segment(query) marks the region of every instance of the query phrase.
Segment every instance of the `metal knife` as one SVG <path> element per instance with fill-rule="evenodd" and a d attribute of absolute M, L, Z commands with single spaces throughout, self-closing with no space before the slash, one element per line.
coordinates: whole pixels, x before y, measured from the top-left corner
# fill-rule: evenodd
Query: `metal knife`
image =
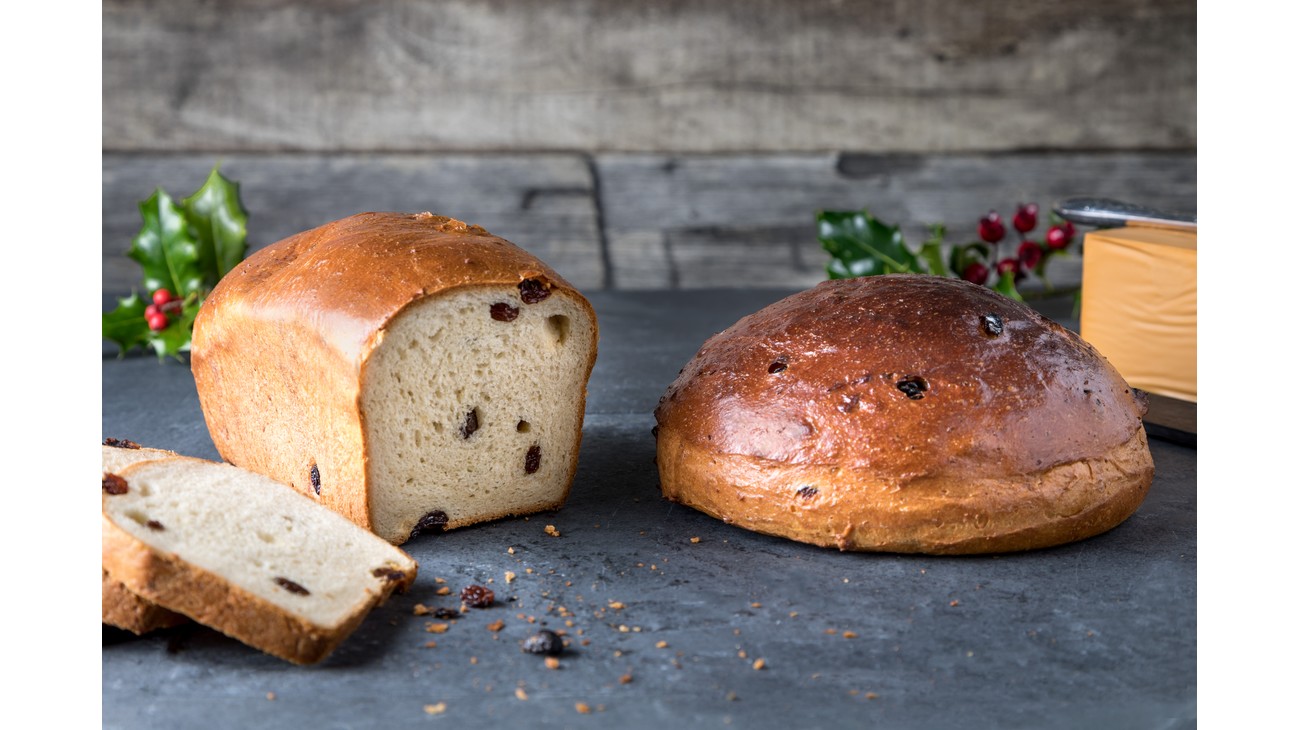
<path fill-rule="evenodd" d="M 1074 223 L 1093 226 L 1108 227 L 1130 224 L 1142 224 L 1189 230 L 1196 230 L 1198 217 L 1193 213 L 1169 212 L 1106 198 L 1084 197 L 1074 197 L 1058 201 L 1053 206 L 1053 211 L 1062 218 Z"/>

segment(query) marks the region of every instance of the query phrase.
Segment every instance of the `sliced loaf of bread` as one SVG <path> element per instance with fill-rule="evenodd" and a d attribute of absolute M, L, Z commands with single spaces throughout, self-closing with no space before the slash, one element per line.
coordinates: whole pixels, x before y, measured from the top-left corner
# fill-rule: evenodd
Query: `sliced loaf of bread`
<path fill-rule="evenodd" d="M 404 589 L 414 580 L 418 566 L 407 554 L 281 483 L 234 466 L 183 457 L 137 463 L 104 478 L 102 500 L 103 531 L 102 554 L 104 570 L 136 594 L 273 655 L 301 665 L 320 661 L 357 627 L 370 610 L 397 589 Z"/>
<path fill-rule="evenodd" d="M 112 578 L 106 571 L 102 571 L 102 623 L 126 630 L 139 635 L 158 629 L 171 627 L 188 621 L 184 616 L 168 610 L 135 594 L 120 582 Z M 104 475 L 120 472 L 132 464 L 150 460 L 178 456 L 174 452 L 143 447 L 136 443 L 125 439 L 106 438 L 102 445 L 102 468 Z"/>
<path fill-rule="evenodd" d="M 363 213 L 301 233 L 256 252 L 225 276 L 206 300 L 195 322 L 191 364 L 205 419 L 215 445 L 225 460 L 284 482 L 397 545 L 419 531 L 449 529 L 503 517 L 558 508 L 564 503 L 576 470 L 588 379 L 596 357 L 598 321 L 586 298 L 536 257 L 479 227 L 433 214 Z"/>

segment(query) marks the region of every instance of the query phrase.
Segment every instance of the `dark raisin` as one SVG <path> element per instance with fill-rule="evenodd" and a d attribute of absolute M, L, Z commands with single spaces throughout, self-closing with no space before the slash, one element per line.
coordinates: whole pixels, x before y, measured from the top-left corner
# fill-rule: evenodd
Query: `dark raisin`
<path fill-rule="evenodd" d="M 141 445 L 132 441 L 124 439 L 108 438 L 104 438 L 103 445 L 112 447 L 128 449 L 140 449 Z"/>
<path fill-rule="evenodd" d="M 299 595 L 310 595 L 308 589 L 293 581 L 283 577 L 277 577 L 273 580 L 283 588 L 291 593 Z"/>
<path fill-rule="evenodd" d="M 127 493 L 128 489 L 128 484 L 123 478 L 115 474 L 109 473 L 104 473 L 102 479 L 102 487 L 103 491 L 111 495 L 119 495 Z"/>
<path fill-rule="evenodd" d="M 798 496 L 804 499 L 808 499 L 816 495 L 819 491 L 816 487 L 808 486 L 802 486 L 797 492 Z"/>
<path fill-rule="evenodd" d="M 996 313 L 984 314 L 981 319 L 983 329 L 988 336 L 997 336 L 1002 334 L 1004 326 L 1002 318 Z"/>
<path fill-rule="evenodd" d="M 150 529 L 156 531 L 164 531 L 165 529 L 164 525 L 160 522 L 156 520 L 149 520 L 145 525 Z"/>
<path fill-rule="evenodd" d="M 919 376 L 908 376 L 896 382 L 898 389 L 904 393 L 910 399 L 915 400 L 919 400 L 924 397 L 923 393 L 928 390 L 928 384 L 925 379 Z"/>
<path fill-rule="evenodd" d="M 771 363 L 768 368 L 768 374 L 777 374 L 783 372 L 787 369 L 787 362 L 783 359 L 779 359 Z"/>
<path fill-rule="evenodd" d="M 319 496 L 321 492 L 321 486 L 320 475 L 318 467 L 314 462 L 309 469 L 309 477 L 311 485 L 315 494 Z"/>
<path fill-rule="evenodd" d="M 537 279 L 527 279 L 518 283 L 518 287 L 522 301 L 527 304 L 535 304 L 547 298 L 550 294 L 548 286 Z"/>
<path fill-rule="evenodd" d="M 538 471 L 540 467 L 541 455 L 540 445 L 533 444 L 528 450 L 526 454 L 524 467 L 526 474 L 532 474 Z"/>
<path fill-rule="evenodd" d="M 440 607 L 435 609 L 433 614 L 436 619 L 445 620 L 449 620 L 459 618 L 461 615 L 459 611 L 444 607 Z"/>
<path fill-rule="evenodd" d="M 841 412 L 846 414 L 851 413 L 857 409 L 860 401 L 860 396 L 856 394 L 841 396 L 841 404 L 837 407 Z"/>
<path fill-rule="evenodd" d="M 504 322 L 510 322 L 516 319 L 520 310 L 504 302 L 493 303 L 490 307 L 490 315 L 493 320 Z"/>
<path fill-rule="evenodd" d="M 479 429 L 478 410 L 476 408 L 471 410 L 466 414 L 464 422 L 460 428 L 460 433 L 463 439 L 468 439 Z"/>
<path fill-rule="evenodd" d="M 532 636 L 528 637 L 522 644 L 522 650 L 529 653 L 551 656 L 559 656 L 564 650 L 563 640 L 554 632 L 546 629 L 542 629 Z"/>
<path fill-rule="evenodd" d="M 422 532 L 434 530 L 435 529 L 440 532 L 444 530 L 449 520 L 448 516 L 444 511 L 436 510 L 428 513 L 421 518 L 417 523 L 410 534 L 409 539 L 412 539 Z"/>
<path fill-rule="evenodd" d="M 493 605 L 495 599 L 493 591 L 480 585 L 469 585 L 462 589 L 460 593 L 461 600 L 467 605 L 474 608 L 487 608 Z"/>
<path fill-rule="evenodd" d="M 378 578 L 382 578 L 390 582 L 405 580 L 405 572 L 388 567 L 380 567 L 372 570 L 372 575 Z"/>

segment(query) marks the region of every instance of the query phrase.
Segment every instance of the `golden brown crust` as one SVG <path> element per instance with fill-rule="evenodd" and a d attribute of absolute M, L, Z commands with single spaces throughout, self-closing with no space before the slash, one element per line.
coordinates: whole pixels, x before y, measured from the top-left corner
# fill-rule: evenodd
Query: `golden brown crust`
<path fill-rule="evenodd" d="M 127 589 L 125 585 L 111 577 L 106 571 L 102 571 L 102 623 L 126 630 L 139 635 L 155 630 L 175 626 L 188 621 L 184 615 L 173 612 L 144 599 Z"/>
<path fill-rule="evenodd" d="M 570 298 L 591 313 L 590 305 L 575 288 L 537 258 L 481 228 L 429 213 L 363 213 L 296 235 L 258 251 L 225 276 L 205 302 L 194 325 L 192 367 L 206 422 L 216 447 L 225 460 L 290 484 L 308 496 L 316 496 L 310 475 L 314 464 L 321 484 L 319 500 L 361 526 L 372 529 L 364 431 L 359 401 L 365 363 L 389 324 L 411 304 L 465 287 L 518 286 L 529 279 L 553 294 Z"/>
<path fill-rule="evenodd" d="M 1153 471 L 1141 424 L 1142 405 L 1115 370 L 1086 342 L 1025 306 L 969 283 L 944 278 L 901 275 L 827 282 L 749 316 L 708 341 L 670 387 L 657 408 L 660 480 L 666 496 L 752 529 L 843 549 L 949 553 L 1019 550 L 1067 542 L 1109 529 L 1135 511 L 1148 489 Z"/>

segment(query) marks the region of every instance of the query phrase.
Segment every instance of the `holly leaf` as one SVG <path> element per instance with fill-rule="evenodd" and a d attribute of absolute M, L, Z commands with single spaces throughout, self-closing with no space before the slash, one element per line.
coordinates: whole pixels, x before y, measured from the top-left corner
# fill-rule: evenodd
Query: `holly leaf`
<path fill-rule="evenodd" d="M 159 331 L 149 331 L 147 344 L 156 353 L 160 360 L 167 355 L 181 360 L 180 353 L 190 351 L 193 324 L 202 302 L 201 298 L 194 296 L 185 300 L 180 316 L 172 318 L 168 326 Z"/>
<path fill-rule="evenodd" d="M 204 273 L 200 267 L 197 243 L 190 233 L 184 211 L 159 187 L 153 195 L 139 206 L 143 221 L 142 228 L 134 239 L 127 255 L 141 265 L 143 272 L 143 287 L 148 294 L 162 288 L 182 297 L 201 292 L 204 287 Z"/>
<path fill-rule="evenodd" d="M 941 249 L 946 229 L 943 224 L 934 224 L 930 225 L 931 235 L 922 245 L 918 257 L 925 262 L 928 273 L 937 276 L 952 276 L 953 272 L 949 270 L 944 260 Z"/>
<path fill-rule="evenodd" d="M 213 168 L 204 184 L 193 194 L 181 201 L 190 225 L 190 230 L 197 244 L 198 264 L 209 289 L 244 258 L 247 249 L 246 236 L 247 213 L 239 198 L 239 184 L 221 175 L 219 166 Z"/>
<path fill-rule="evenodd" d="M 922 273 L 916 257 L 904 244 L 899 226 L 890 226 L 878 220 L 865 209 L 861 211 L 822 211 L 817 214 L 818 238 L 822 246 L 833 258 L 827 265 L 828 275 L 833 279 L 907 272 Z"/>
<path fill-rule="evenodd" d="M 1023 297 L 1019 293 L 1015 285 L 1015 272 L 1007 271 L 1000 274 L 997 283 L 993 286 L 993 290 L 1007 297 L 1016 301 L 1024 301 Z"/>
<path fill-rule="evenodd" d="M 130 297 L 118 298 L 118 306 L 111 311 L 102 314 L 102 336 L 116 343 L 119 347 L 119 358 L 134 346 L 144 344 L 150 333 L 144 314 L 146 303 L 134 291 Z"/>

